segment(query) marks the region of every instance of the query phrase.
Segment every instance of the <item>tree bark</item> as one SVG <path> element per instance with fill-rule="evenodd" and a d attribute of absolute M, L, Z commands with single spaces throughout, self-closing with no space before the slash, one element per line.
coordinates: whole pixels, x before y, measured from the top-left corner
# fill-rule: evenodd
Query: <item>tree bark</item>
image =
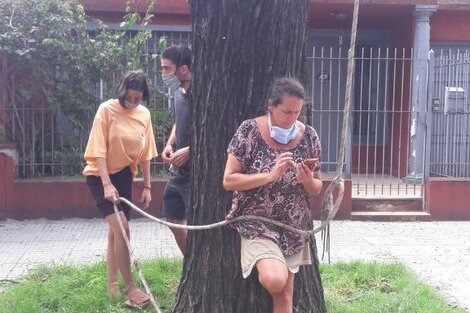
<path fill-rule="evenodd" d="M 191 211 L 188 218 L 188 224 L 207 224 L 224 219 L 230 206 L 232 194 L 223 190 L 222 179 L 227 155 L 226 151 L 229 141 L 242 121 L 264 113 L 267 90 L 273 78 L 282 76 L 305 77 L 305 31 L 309 0 L 190 0 L 192 24 L 192 43 L 193 59 L 190 98 L 192 109 L 192 130 L 191 147 L 192 169 L 191 192 Z M 190 232 L 188 238 L 188 248 L 184 262 L 182 275 L 173 312 L 196 313 L 265 313 L 272 312 L 271 298 L 258 282 L 256 270 L 246 281 L 241 277 L 239 236 L 233 229 L 227 227 L 222 229 Z M 326 312 L 318 265 L 318 259 L 314 240 L 312 236 L 313 266 L 303 266 L 295 278 L 294 312 Z"/>

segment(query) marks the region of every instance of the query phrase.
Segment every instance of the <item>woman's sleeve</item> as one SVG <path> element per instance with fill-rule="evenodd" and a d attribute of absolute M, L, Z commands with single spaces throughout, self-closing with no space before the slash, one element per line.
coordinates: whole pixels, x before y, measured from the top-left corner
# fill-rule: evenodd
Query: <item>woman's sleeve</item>
<path fill-rule="evenodd" d="M 250 119 L 242 123 L 237 130 L 228 146 L 227 152 L 233 154 L 240 163 L 244 166 L 249 163 L 251 152 L 253 149 L 253 145 L 255 141 L 253 139 L 253 124 Z"/>
<path fill-rule="evenodd" d="M 84 155 L 85 160 L 90 161 L 96 161 L 96 158 L 107 158 L 107 147 L 108 125 L 108 121 L 106 112 L 101 105 L 95 116 Z"/>

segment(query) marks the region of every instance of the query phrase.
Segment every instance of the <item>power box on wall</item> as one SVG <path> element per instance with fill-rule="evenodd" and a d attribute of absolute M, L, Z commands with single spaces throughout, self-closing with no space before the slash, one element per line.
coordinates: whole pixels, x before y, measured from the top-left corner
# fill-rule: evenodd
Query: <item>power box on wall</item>
<path fill-rule="evenodd" d="M 466 105 L 466 97 L 464 88 L 460 87 L 445 87 L 444 102 L 444 113 L 449 114 L 464 113 Z"/>

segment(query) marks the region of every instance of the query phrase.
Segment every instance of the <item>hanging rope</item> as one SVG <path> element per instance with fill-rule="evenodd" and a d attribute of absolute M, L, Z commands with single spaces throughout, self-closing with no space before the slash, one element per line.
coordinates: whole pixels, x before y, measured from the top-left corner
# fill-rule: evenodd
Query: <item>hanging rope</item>
<path fill-rule="evenodd" d="M 159 308 L 153 295 L 147 283 L 143 274 L 142 273 L 138 260 L 133 256 L 133 251 L 130 244 L 129 238 L 127 234 L 123 223 L 116 204 L 114 204 L 114 211 L 120 226 L 121 232 L 126 243 L 126 245 L 128 249 L 131 260 L 134 259 L 132 263 L 135 267 L 139 277 L 146 292 L 149 295 L 151 304 L 152 304 L 154 311 L 154 312 L 159 313 L 163 313 L 162 312 Z M 123 199 L 125 198 L 120 198 Z"/>
<path fill-rule="evenodd" d="M 333 217 L 337 212 L 339 205 L 330 209 L 333 195 L 333 188 L 341 186 L 344 190 L 343 169 L 345 156 L 346 136 L 349 123 L 352 88 L 352 84 L 354 72 L 354 66 L 357 26 L 358 22 L 359 6 L 360 0 L 354 0 L 350 46 L 348 53 L 348 66 L 343 114 L 343 119 L 336 172 L 336 176 L 326 191 L 322 206 L 321 220 L 324 220 L 333 213 Z M 330 224 L 322 231 L 321 236 L 323 244 L 322 260 L 326 251 L 328 255 L 328 262 L 331 263 L 330 254 Z M 341 192 L 337 197 L 342 199 L 343 193 Z"/>

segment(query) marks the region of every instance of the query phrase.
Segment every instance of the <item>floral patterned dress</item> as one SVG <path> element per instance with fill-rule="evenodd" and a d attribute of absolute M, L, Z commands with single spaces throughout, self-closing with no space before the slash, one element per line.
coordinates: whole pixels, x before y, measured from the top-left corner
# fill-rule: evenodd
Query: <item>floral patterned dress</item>
<path fill-rule="evenodd" d="M 243 215 L 256 215 L 270 218 L 299 229 L 306 229 L 311 219 L 311 195 L 306 192 L 302 184 L 297 182 L 294 168 L 291 168 L 275 182 L 250 190 L 234 192 L 231 209 L 227 216 L 228 219 Z M 284 150 L 274 148 L 268 145 L 262 137 L 256 121 L 251 119 L 243 122 L 236 132 L 230 143 L 227 151 L 235 156 L 242 166 L 242 172 L 247 174 L 266 173 L 270 172 L 280 154 L 286 152 L 292 152 L 294 162 L 298 163 L 308 158 L 319 158 L 321 151 L 320 141 L 316 131 L 306 124 L 303 137 L 296 146 Z M 304 239 L 299 235 L 268 223 L 250 220 L 234 223 L 233 225 L 243 237 L 249 239 L 262 238 L 274 241 L 280 248 L 284 255 L 292 255 L 303 251 Z M 320 178 L 320 163 L 314 170 L 314 176 Z"/>

